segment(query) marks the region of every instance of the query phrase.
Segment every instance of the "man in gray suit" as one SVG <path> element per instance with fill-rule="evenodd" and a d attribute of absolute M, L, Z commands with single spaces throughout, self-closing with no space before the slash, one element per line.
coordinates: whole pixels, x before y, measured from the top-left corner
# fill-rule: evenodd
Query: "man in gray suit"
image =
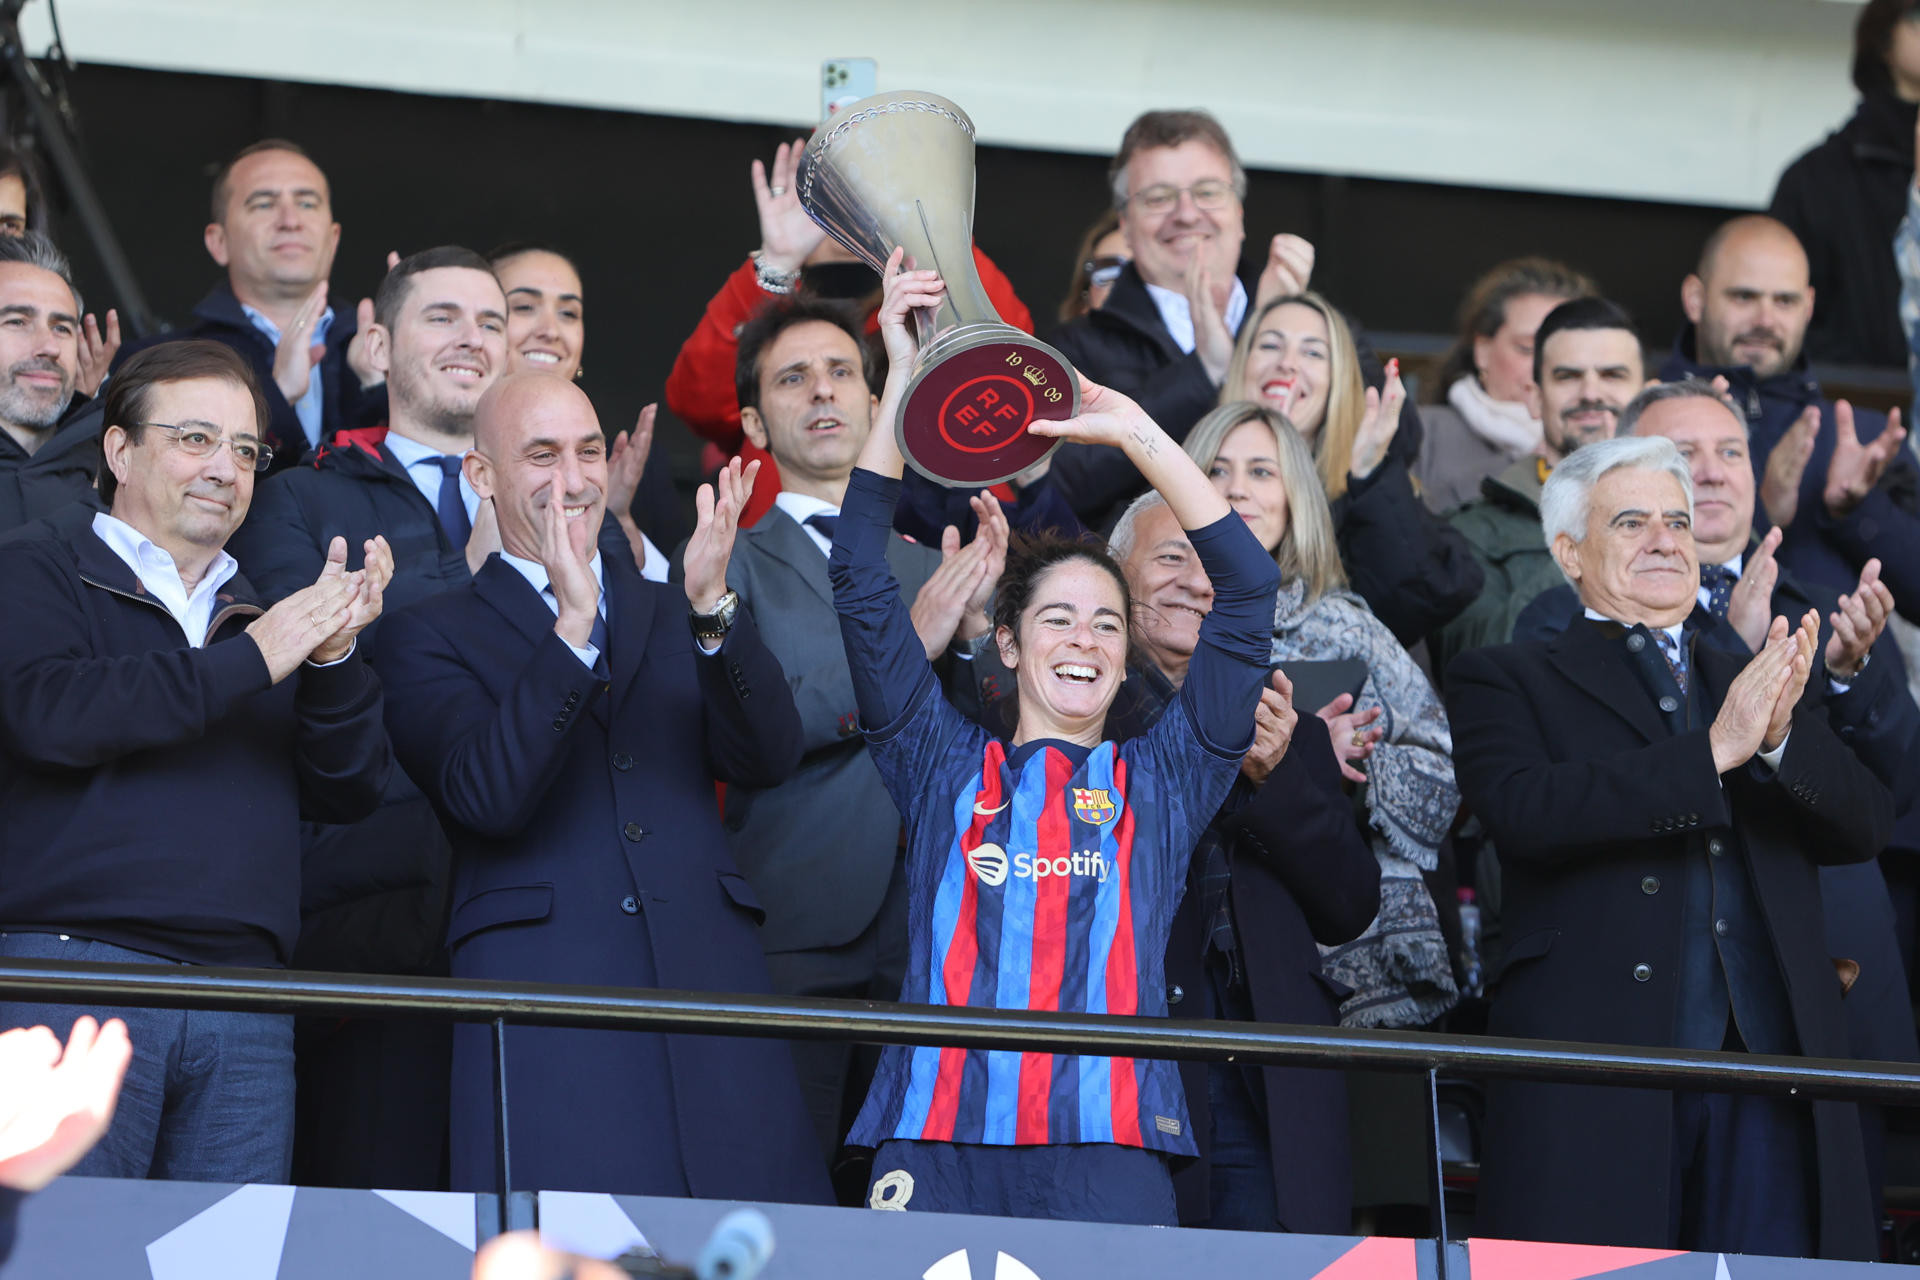
<path fill-rule="evenodd" d="M 846 486 L 877 409 L 858 320 L 837 304 L 798 296 L 764 308 L 741 329 L 736 380 L 745 434 L 776 459 L 783 487 L 772 510 L 738 539 L 727 580 L 756 620 L 787 676 L 803 725 L 805 755 L 798 771 L 784 784 L 764 791 L 730 786 L 725 797 L 725 821 L 737 861 L 767 909 L 761 937 L 775 990 L 796 995 L 897 1000 L 906 966 L 905 885 L 898 814 L 866 752 L 827 573 L 832 534 Z M 989 653 L 986 605 L 999 571 L 979 539 L 963 548 L 951 526 L 937 551 L 894 534 L 887 555 L 930 659 L 943 665 L 950 696 L 963 708 L 984 706 L 1000 667 Z M 874 1051 L 849 1044 L 798 1041 L 794 1047 L 804 1090 L 829 1160 L 837 1153 L 872 1072 Z"/>

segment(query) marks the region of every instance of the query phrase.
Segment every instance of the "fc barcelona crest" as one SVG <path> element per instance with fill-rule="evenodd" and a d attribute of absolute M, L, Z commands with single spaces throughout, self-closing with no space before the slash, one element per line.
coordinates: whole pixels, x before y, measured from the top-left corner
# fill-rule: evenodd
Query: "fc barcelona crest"
<path fill-rule="evenodd" d="M 1075 814 L 1080 820 L 1096 825 L 1103 825 L 1113 820 L 1116 811 L 1108 789 L 1073 788 Z"/>

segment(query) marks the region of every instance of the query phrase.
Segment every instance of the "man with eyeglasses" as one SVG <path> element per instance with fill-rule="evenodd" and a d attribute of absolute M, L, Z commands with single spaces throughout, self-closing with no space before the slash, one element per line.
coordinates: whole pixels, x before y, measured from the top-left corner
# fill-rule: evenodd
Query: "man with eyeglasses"
<path fill-rule="evenodd" d="M 379 615 L 392 559 L 379 539 L 362 548 L 366 568 L 348 572 L 345 540 L 337 539 L 312 583 L 268 609 L 223 547 L 248 510 L 256 474 L 271 464 L 265 400 L 243 358 L 221 343 L 168 342 L 130 360 L 108 386 L 100 491 L 109 508 L 86 524 L 0 543 L 0 593 L 12 609 L 0 645 L 0 957 L 46 961 L 284 967 L 299 927 L 301 818 L 351 822 L 374 809 L 390 769 L 379 683 L 357 650 L 356 635 Z M 293 1108 L 292 1017 L 0 1001 L 0 1028 L 46 1024 L 62 1037 L 81 1014 L 123 1019 L 136 1051 L 108 1134 L 75 1170 L 93 1176 L 278 1183 L 288 1180 Z"/>
<path fill-rule="evenodd" d="M 184 335 L 227 343 L 248 360 L 267 400 L 271 420 L 264 439 L 274 449 L 275 470 L 291 467 L 341 429 L 376 424 L 385 412 L 385 392 L 368 356 L 366 331 L 373 314 L 370 300 L 339 315 L 328 303 L 328 284 L 342 229 L 333 217 L 330 185 L 324 173 L 295 141 L 270 137 L 244 147 L 216 173 L 211 194 L 211 218 L 204 231 L 205 250 L 227 274 L 196 306 Z M 114 367 L 140 350 L 181 337 L 181 333 L 151 335 L 122 349 Z"/>

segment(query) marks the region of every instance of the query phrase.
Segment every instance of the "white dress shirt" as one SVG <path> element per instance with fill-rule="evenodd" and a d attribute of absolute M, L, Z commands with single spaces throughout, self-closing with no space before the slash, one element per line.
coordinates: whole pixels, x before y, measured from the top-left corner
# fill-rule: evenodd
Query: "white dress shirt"
<path fill-rule="evenodd" d="M 782 490 L 774 499 L 774 505 L 789 516 L 797 523 L 824 555 L 831 555 L 831 541 L 817 528 L 808 524 L 807 520 L 816 515 L 838 516 L 841 508 L 816 497 Z"/>
<path fill-rule="evenodd" d="M 179 622 L 191 648 L 205 647 L 213 614 L 217 611 L 217 593 L 238 571 L 237 562 L 223 550 L 218 552 L 191 593 L 187 591 L 173 557 L 132 526 L 106 513 L 95 513 L 92 524 L 93 532 L 129 567 L 151 595 Z"/>
<path fill-rule="evenodd" d="M 544 564 L 536 560 L 525 559 L 502 550 L 499 554 L 503 560 L 521 574 L 534 588 L 548 608 L 558 617 L 559 607 L 556 597 L 549 591 L 550 576 Z M 606 595 L 601 558 L 596 550 L 588 563 L 600 591 L 596 606 L 602 620 L 606 619 Z M 600 655 L 598 647 L 590 643 L 584 646 L 575 646 L 568 642 L 569 647 L 585 666 L 591 669 L 596 666 Z"/>
<path fill-rule="evenodd" d="M 437 513 L 441 488 L 446 477 L 437 462 L 443 454 L 433 448 L 389 429 L 384 442 Z M 468 481 L 463 471 L 458 480 L 461 496 L 471 526 L 476 519 L 481 499 Z"/>
<path fill-rule="evenodd" d="M 1146 289 L 1154 302 L 1170 335 L 1183 352 L 1191 354 L 1196 346 L 1195 328 L 1188 299 L 1184 293 L 1147 283 Z M 1248 295 L 1237 277 L 1232 280 L 1231 291 L 1224 316 L 1229 334 L 1237 334 L 1248 307 Z"/>

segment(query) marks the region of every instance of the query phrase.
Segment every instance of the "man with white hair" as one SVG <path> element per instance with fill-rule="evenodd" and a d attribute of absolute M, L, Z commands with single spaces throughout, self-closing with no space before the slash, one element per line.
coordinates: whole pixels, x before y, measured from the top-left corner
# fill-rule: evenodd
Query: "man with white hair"
<path fill-rule="evenodd" d="M 1693 641 L 1712 615 L 1701 605 L 1689 465 L 1667 438 L 1621 438 L 1588 445 L 1555 468 L 1541 495 L 1544 536 L 1581 602 L 1582 616 L 1555 639 L 1469 651 L 1452 666 L 1447 697 L 1460 789 L 1500 850 L 1508 956 L 1494 992 L 1488 1030 L 1503 1036 L 1824 1057 L 1847 1055 L 1841 984 L 1824 942 L 1818 864 L 1867 861 L 1886 844 L 1893 820 L 1891 796 L 1829 729 L 1820 688 L 1809 688 L 1818 635 L 1818 616 L 1773 619 L 1753 657 Z M 1856 1111 L 1847 1104 L 1514 1082 L 1489 1089 L 1481 1225 L 1488 1235 L 1579 1243 L 1866 1259 L 1878 1250 Z"/>

